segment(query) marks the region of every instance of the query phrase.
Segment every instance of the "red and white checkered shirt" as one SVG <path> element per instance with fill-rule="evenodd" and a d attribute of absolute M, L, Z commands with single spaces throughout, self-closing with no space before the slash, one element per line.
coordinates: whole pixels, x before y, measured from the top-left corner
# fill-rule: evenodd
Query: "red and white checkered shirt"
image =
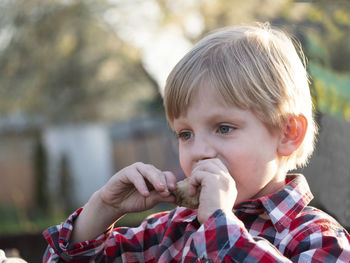
<path fill-rule="evenodd" d="M 221 210 L 217 210 L 204 224 L 200 225 L 196 218 L 197 214 L 195 210 L 179 207 L 169 212 L 160 213 L 147 218 L 138 228 L 116 228 L 101 235 L 95 240 L 87 241 L 76 244 L 68 243 L 72 232 L 74 220 L 82 210 L 81 208 L 71 215 L 67 221 L 58 226 L 51 227 L 44 232 L 44 236 L 49 244 L 42 262 L 79 262 L 209 262 L 339 262 L 350 263 L 350 235 L 332 217 L 317 209 L 307 206 L 312 196 L 305 178 L 301 175 L 288 175 L 286 179 L 286 185 L 281 191 L 255 200 L 250 200 L 236 206 L 234 210 L 236 216 L 227 218 Z"/>

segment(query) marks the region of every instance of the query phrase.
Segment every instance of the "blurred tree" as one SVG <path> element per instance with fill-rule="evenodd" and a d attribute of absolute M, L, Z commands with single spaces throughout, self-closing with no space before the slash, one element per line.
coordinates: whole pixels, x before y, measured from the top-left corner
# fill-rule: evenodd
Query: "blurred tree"
<path fill-rule="evenodd" d="M 181 0 L 177 1 L 167 0 L 157 0 L 163 15 L 161 22 L 165 25 L 169 23 L 177 23 L 182 29 L 183 35 L 194 42 L 210 31 L 227 26 L 239 24 L 250 23 L 256 21 L 268 21 L 278 16 L 282 9 L 290 7 L 290 1 L 286 0 L 222 0 L 218 1 L 206 0 L 191 1 Z M 193 26 L 200 27 L 201 30 L 194 30 Z"/>
<path fill-rule="evenodd" d="M 74 176 L 73 178 L 70 172 L 71 170 L 69 166 L 69 159 L 65 156 L 64 155 L 60 163 L 59 185 L 57 202 L 61 207 L 59 208 L 64 210 L 63 211 L 67 214 L 74 209 L 73 189 L 74 181 Z"/>
<path fill-rule="evenodd" d="M 222 0 L 218 1 L 204 0 L 121 0 L 117 1 L 79 0 L 64 1 L 60 0 L 47 1 L 37 0 L 7 0 L 0 2 L 0 114 L 12 111 L 23 111 L 41 115 L 47 120 L 57 122 L 61 121 L 127 118 L 147 107 L 159 110 L 162 102 L 158 92 L 159 84 L 144 64 L 142 48 L 143 43 L 136 45 L 135 34 L 142 38 L 145 27 L 156 34 L 174 27 L 180 30 L 183 37 L 193 43 L 210 31 L 220 27 L 257 21 L 268 21 L 293 33 L 300 39 L 310 63 L 309 68 L 313 81 L 315 100 L 323 111 L 349 118 L 349 89 L 334 87 L 329 91 L 329 79 L 345 78 L 350 69 L 350 48 L 348 44 L 350 34 L 349 1 L 343 0 L 326 1 L 258 0 Z M 332 77 L 325 81 L 315 68 L 327 71 Z M 105 21 L 108 14 L 119 19 L 114 25 Z M 144 17 L 139 15 L 140 8 L 151 15 Z M 338 103 L 338 98 L 345 98 L 344 102 Z M 145 41 L 152 42 L 152 37 Z M 139 23 L 133 22 L 137 18 Z"/>
<path fill-rule="evenodd" d="M 82 0 L 66 1 L 14 0 L 0 2 L 0 114 L 5 114 L 9 112 L 24 112 L 41 117 L 47 122 L 60 122 L 102 119 L 114 119 L 130 117 L 134 111 L 141 110 L 135 106 L 159 97 L 156 84 L 151 77 L 143 67 L 138 50 L 123 42 L 101 18 L 109 5 L 104 1 Z"/>
<path fill-rule="evenodd" d="M 37 208 L 43 211 L 47 211 L 48 207 L 48 194 L 46 184 L 47 186 L 47 158 L 44 146 L 40 140 L 38 140 L 35 149 L 34 161 L 35 169 L 35 203 L 37 206 Z"/>
<path fill-rule="evenodd" d="M 317 1 L 267 0 L 254 1 L 250 0 L 228 0 L 212 1 L 208 0 L 192 1 L 185 1 L 157 0 L 163 15 L 163 24 L 171 23 L 178 24 L 186 38 L 194 42 L 210 31 L 220 27 L 257 21 L 263 22 L 268 21 L 273 25 L 283 28 L 294 35 L 300 40 L 309 62 L 308 68 L 312 81 L 312 91 L 315 101 L 318 110 L 350 120 L 350 90 L 349 86 L 350 80 L 350 2 L 345 0 L 337 0 L 331 1 L 321 0 Z M 193 34 L 192 23 L 187 23 L 196 17 L 202 23 L 200 32 L 196 31 L 197 34 Z M 184 7 L 189 11 L 184 13 Z"/>
<path fill-rule="evenodd" d="M 294 32 L 302 42 L 308 61 L 308 70 L 311 76 L 313 92 L 316 104 L 319 111 L 330 114 L 350 120 L 350 48 L 349 44 L 350 38 L 350 2 L 342 0 L 328 1 L 321 0 L 311 3 L 303 3 L 303 10 L 302 15 L 293 13 L 294 9 L 288 9 L 283 20 L 287 25 L 288 21 L 293 21 Z"/>

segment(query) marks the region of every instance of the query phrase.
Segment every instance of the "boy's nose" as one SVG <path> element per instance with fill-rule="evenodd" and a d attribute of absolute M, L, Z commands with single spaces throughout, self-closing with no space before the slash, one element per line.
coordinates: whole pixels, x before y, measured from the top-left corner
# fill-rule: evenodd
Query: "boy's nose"
<path fill-rule="evenodd" d="M 196 138 L 195 142 L 193 146 L 192 152 L 193 156 L 193 160 L 196 162 L 202 160 L 214 158 L 218 157 L 217 156 L 217 152 L 215 148 L 208 140 Z"/>

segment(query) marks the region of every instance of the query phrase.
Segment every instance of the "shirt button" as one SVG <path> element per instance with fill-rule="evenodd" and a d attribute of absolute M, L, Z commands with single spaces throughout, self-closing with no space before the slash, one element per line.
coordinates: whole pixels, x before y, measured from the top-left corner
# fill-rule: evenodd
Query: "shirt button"
<path fill-rule="evenodd" d="M 205 255 L 203 256 L 202 257 L 197 259 L 197 262 L 208 263 L 212 261 Z"/>

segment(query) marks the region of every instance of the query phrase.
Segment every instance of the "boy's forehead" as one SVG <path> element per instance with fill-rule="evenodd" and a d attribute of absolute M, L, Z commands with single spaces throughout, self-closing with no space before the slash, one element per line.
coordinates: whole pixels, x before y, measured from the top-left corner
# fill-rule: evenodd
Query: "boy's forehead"
<path fill-rule="evenodd" d="M 179 117 L 186 117 L 189 110 L 197 108 L 204 105 L 204 107 L 211 111 L 215 111 L 218 105 L 220 106 L 216 114 L 219 115 L 225 110 L 240 109 L 236 104 L 228 101 L 227 97 L 224 96 L 217 87 L 208 83 L 203 83 L 202 85 L 198 86 L 193 90 L 186 106 L 181 109 Z M 207 113 L 202 111 L 201 115 L 205 115 Z"/>
<path fill-rule="evenodd" d="M 186 107 L 182 108 L 185 110 L 180 114 L 186 114 L 187 110 L 191 107 L 197 107 L 195 106 L 205 101 L 207 101 L 208 98 L 212 98 L 211 99 L 219 102 L 224 106 L 230 106 L 227 102 L 217 86 L 214 85 L 203 81 L 201 84 L 194 87 L 189 96 L 189 98 Z M 210 107 L 210 105 L 207 106 Z"/>

